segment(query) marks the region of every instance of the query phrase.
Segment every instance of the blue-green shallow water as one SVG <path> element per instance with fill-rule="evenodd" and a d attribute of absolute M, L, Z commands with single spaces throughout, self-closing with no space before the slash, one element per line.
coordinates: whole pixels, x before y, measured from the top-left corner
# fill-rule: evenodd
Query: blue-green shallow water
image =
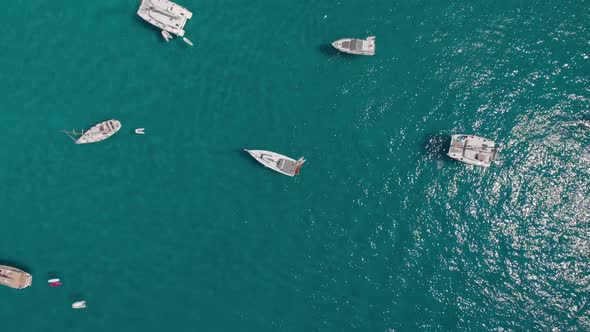
<path fill-rule="evenodd" d="M 0 141 L 4 142 L 0 197 L 1 221 L 0 262 L 22 267 L 34 275 L 34 285 L 22 291 L 0 288 L 2 330 L 21 331 L 357 331 L 534 330 L 581 331 L 590 329 L 590 221 L 588 131 L 577 126 L 578 121 L 590 118 L 590 46 L 588 1 L 543 2 L 435 1 L 181 1 L 195 13 L 185 30 L 196 46 L 191 49 L 178 40 L 165 44 L 158 31 L 135 16 L 139 1 L 108 0 L 91 2 L 30 0 L 3 3 L 4 36 L 0 67 L 3 82 Z M 496 140 L 501 145 L 500 162 L 487 170 L 467 167 L 444 156 L 450 133 L 473 133 Z M 263 168 L 243 152 L 243 148 L 267 149 L 309 159 L 298 178 L 289 178 Z M 121 120 L 124 128 L 113 138 L 98 144 L 76 146 L 59 129 L 82 129 L 110 117 Z M 377 35 L 377 54 L 373 57 L 353 57 L 335 53 L 328 44 L 339 37 Z M 88 309 L 74 312 L 69 305 L 79 297 L 88 300 Z M 55 272 L 65 285 L 53 290 L 45 282 Z M 146 127 L 147 136 L 133 135 L 135 127 Z"/>

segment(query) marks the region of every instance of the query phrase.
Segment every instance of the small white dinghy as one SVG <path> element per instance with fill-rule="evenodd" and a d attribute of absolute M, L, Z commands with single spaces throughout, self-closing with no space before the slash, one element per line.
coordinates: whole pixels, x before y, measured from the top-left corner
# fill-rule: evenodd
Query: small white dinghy
<path fill-rule="evenodd" d="M 166 41 L 167 42 L 173 38 L 171 34 L 168 32 L 164 30 L 162 30 L 161 33 L 163 37 Z"/>
<path fill-rule="evenodd" d="M 78 301 L 74 303 L 73 302 L 72 307 L 74 309 L 81 309 L 86 308 L 86 301 Z"/>
<path fill-rule="evenodd" d="M 194 46 L 192 42 L 192 40 L 191 42 L 188 38 L 184 37 L 183 36 L 183 41 L 189 45 L 192 46 Z"/>
<path fill-rule="evenodd" d="M 266 167 L 288 176 L 292 177 L 299 174 L 300 169 L 305 160 L 303 157 L 298 160 L 273 152 L 264 150 L 251 150 L 245 149 L 250 155 Z"/>
<path fill-rule="evenodd" d="M 145 134 L 144 130 L 146 129 L 144 128 L 137 128 L 136 130 L 135 128 L 135 133 L 138 134 L 143 135 Z"/>

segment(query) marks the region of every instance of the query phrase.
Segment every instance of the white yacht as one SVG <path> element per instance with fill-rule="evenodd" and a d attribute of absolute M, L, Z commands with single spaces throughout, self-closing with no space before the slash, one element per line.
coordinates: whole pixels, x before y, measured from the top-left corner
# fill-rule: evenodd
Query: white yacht
<path fill-rule="evenodd" d="M 251 150 L 245 149 L 250 155 L 266 167 L 267 167 L 278 172 L 292 177 L 299 174 L 300 169 L 305 160 L 303 157 L 297 160 L 291 158 L 274 152 L 262 150 Z"/>
<path fill-rule="evenodd" d="M 496 145 L 494 141 L 483 138 L 477 136 L 460 134 L 452 135 L 450 147 L 447 155 L 452 158 L 465 163 L 478 166 L 489 167 L 494 160 L 495 162 L 497 152 Z"/>
<path fill-rule="evenodd" d="M 362 39 L 347 38 L 338 40 L 332 43 L 332 46 L 342 52 L 358 55 L 375 55 L 375 37 L 373 36 L 364 40 Z"/>
<path fill-rule="evenodd" d="M 2 285 L 17 289 L 22 289 L 28 287 L 32 284 L 32 276 L 28 273 L 16 268 L 4 265 L 0 265 L 0 285 Z"/>
<path fill-rule="evenodd" d="M 65 133 L 77 144 L 93 143 L 101 141 L 106 139 L 110 137 L 120 130 L 121 124 L 118 120 L 112 119 L 100 123 L 95 125 L 86 131 L 76 132 L 75 130 L 69 131 L 62 131 Z"/>
<path fill-rule="evenodd" d="M 188 19 L 192 18 L 192 12 L 185 8 L 168 0 L 142 0 L 139 8 L 137 14 L 146 21 L 164 31 L 163 36 L 167 41 L 172 38 L 170 34 L 165 34 L 164 32 L 168 32 L 178 36 L 183 37 L 185 33 L 184 27 Z"/>

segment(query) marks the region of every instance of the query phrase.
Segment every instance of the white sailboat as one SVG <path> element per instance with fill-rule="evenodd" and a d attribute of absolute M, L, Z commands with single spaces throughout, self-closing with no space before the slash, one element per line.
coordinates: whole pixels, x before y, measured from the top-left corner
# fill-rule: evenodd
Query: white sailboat
<path fill-rule="evenodd" d="M 167 42 L 173 38 L 171 34 L 168 32 L 164 30 L 162 30 L 161 33 L 163 37 L 166 41 Z"/>
<path fill-rule="evenodd" d="M 121 124 L 118 120 L 112 119 L 110 120 L 104 121 L 95 125 L 86 131 L 76 132 L 76 130 L 69 131 L 63 130 L 76 144 L 95 143 L 106 139 L 110 137 L 120 130 Z"/>
<path fill-rule="evenodd" d="M 253 150 L 243 149 L 247 152 L 255 159 L 266 167 L 278 172 L 292 177 L 299 174 L 300 169 L 305 160 L 303 157 L 298 160 L 285 156 L 281 154 L 270 151 L 262 150 Z"/>

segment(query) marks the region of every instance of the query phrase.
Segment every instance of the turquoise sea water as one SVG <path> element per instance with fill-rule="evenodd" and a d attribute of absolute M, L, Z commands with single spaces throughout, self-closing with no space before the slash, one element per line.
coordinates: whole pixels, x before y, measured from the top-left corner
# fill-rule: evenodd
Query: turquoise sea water
<path fill-rule="evenodd" d="M 3 84 L 0 139 L 4 144 L 0 195 L 1 219 L 0 263 L 21 267 L 33 274 L 33 286 L 22 291 L 0 288 L 0 320 L 5 331 L 449 331 L 457 330 L 590 331 L 590 158 L 587 154 L 590 132 L 577 124 L 590 118 L 590 8 L 587 1 L 512 2 L 466 1 L 212 1 L 178 0 L 195 14 L 185 28 L 195 47 L 191 48 L 178 39 L 166 44 L 157 30 L 135 16 L 139 1 L 106 0 L 85 2 L 28 0 L 3 3 L 5 30 L 0 66 Z M 444 156 L 451 133 L 473 133 L 499 142 L 501 161 L 487 170 L 462 165 Z M 299 177 L 290 178 L 263 168 L 241 149 L 266 149 L 308 159 Z M 83 129 L 111 117 L 121 120 L 124 128 L 109 140 L 96 144 L 74 145 L 60 129 Z M 355 57 L 336 53 L 328 44 L 337 38 L 378 36 L 375 57 Z M 77 299 L 87 299 L 88 309 L 74 312 L 69 305 Z M 50 289 L 45 280 L 57 274 L 65 285 Z M 132 134 L 136 127 L 146 127 L 145 137 Z"/>

